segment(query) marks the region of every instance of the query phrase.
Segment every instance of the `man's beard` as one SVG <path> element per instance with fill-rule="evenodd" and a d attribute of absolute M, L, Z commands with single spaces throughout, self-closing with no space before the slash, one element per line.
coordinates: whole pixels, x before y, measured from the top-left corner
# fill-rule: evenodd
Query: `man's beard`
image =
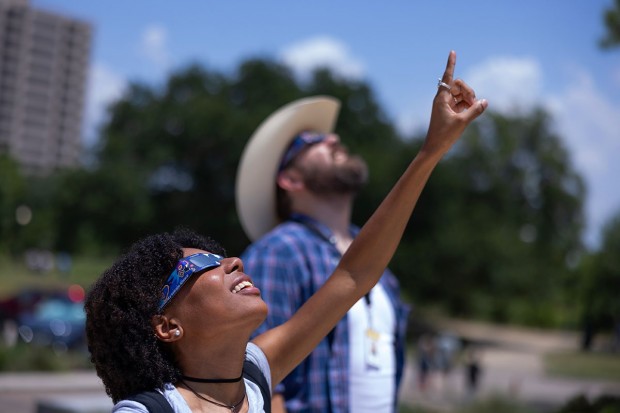
<path fill-rule="evenodd" d="M 363 188 L 367 181 L 368 177 L 368 169 L 364 160 L 358 156 L 349 156 L 345 163 L 333 164 L 327 168 L 323 167 L 305 166 L 302 171 L 304 175 L 304 183 L 309 190 L 318 195 L 352 194 L 356 194 Z"/>

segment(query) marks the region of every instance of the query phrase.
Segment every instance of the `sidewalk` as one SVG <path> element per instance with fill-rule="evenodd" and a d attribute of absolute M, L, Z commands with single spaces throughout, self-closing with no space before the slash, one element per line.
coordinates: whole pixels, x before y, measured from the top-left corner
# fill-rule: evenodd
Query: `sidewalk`
<path fill-rule="evenodd" d="M 10 373 L 0 374 L 0 413 L 34 413 L 38 411 L 55 412 L 109 413 L 112 406 L 112 401 L 105 393 L 102 383 L 93 370 L 83 372 L 59 373 Z"/>
<path fill-rule="evenodd" d="M 594 398 L 602 394 L 620 395 L 620 383 L 598 380 L 580 380 L 545 376 L 543 364 L 543 355 L 550 351 L 559 351 L 574 350 L 579 346 L 579 337 L 576 333 L 542 331 L 534 329 L 514 328 L 462 321 L 446 321 L 441 323 L 442 330 L 451 332 L 472 341 L 483 343 L 481 360 L 482 372 L 478 390 L 475 395 L 468 394 L 465 385 L 465 373 L 462 367 L 458 366 L 448 375 L 434 374 L 426 391 L 420 391 L 417 384 L 416 362 L 412 358 L 408 363 L 401 391 L 401 402 L 410 405 L 421 405 L 441 411 L 450 412 L 475 398 L 482 399 L 492 396 L 499 396 L 548 410 L 563 405 L 570 399 L 578 395 Z"/>

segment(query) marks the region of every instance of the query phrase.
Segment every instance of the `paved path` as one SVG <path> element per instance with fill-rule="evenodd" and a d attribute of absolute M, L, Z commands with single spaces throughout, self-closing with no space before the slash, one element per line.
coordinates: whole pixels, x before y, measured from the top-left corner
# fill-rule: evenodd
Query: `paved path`
<path fill-rule="evenodd" d="M 498 395 L 533 406 L 548 409 L 562 405 L 571 398 L 582 394 L 592 398 L 602 394 L 620 395 L 620 382 L 614 382 L 598 380 L 583 380 L 549 377 L 544 374 L 543 357 L 546 351 L 574 351 L 579 346 L 579 336 L 574 333 L 541 331 L 533 329 L 508 328 L 478 323 L 450 321 L 441 323 L 442 329 L 476 342 L 485 343 L 481 355 L 482 374 L 477 394 L 473 395 L 469 394 L 465 386 L 465 373 L 462 367 L 458 367 L 446 376 L 437 373 L 432 376 L 428 387 L 423 393 L 417 386 L 416 362 L 412 359 L 408 364 L 401 390 L 401 399 L 403 403 L 431 407 L 439 411 L 450 411 L 472 400 L 472 397 L 481 398 Z"/>
<path fill-rule="evenodd" d="M 111 399 L 106 395 L 100 380 L 92 370 L 83 372 L 59 373 L 20 373 L 0 374 L 0 413 L 35 413 L 46 407 L 48 412 L 53 412 L 52 408 L 60 403 L 64 404 L 69 409 L 62 412 L 102 413 L 110 411 L 112 404 Z"/>

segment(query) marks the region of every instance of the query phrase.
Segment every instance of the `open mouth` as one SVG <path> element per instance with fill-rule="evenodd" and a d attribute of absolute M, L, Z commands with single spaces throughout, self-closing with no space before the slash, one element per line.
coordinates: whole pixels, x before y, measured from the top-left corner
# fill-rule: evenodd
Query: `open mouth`
<path fill-rule="evenodd" d="M 237 293 L 242 290 L 248 287 L 252 287 L 253 285 L 251 282 L 247 281 L 242 281 L 235 286 L 232 291 L 233 293 Z"/>

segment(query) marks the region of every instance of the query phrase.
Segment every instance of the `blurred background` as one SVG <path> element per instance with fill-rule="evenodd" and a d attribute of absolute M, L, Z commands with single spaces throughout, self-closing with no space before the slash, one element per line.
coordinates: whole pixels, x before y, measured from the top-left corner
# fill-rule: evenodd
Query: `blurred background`
<path fill-rule="evenodd" d="M 363 224 L 419 148 L 428 123 L 430 105 L 450 50 L 457 50 L 457 73 L 491 104 L 432 176 L 390 268 L 400 278 L 404 295 L 412 305 L 409 368 L 402 391 L 402 412 L 612 412 L 620 412 L 620 123 L 620 4 L 619 0 L 488 2 L 311 2 L 167 2 L 156 0 L 81 2 L 66 0 L 0 0 L 0 393 L 0 411 L 93 411 L 109 404 L 90 366 L 84 339 L 82 301 L 91 283 L 127 245 L 146 234 L 187 226 L 220 240 L 231 255 L 240 254 L 248 243 L 233 206 L 236 167 L 246 141 L 260 122 L 277 108 L 299 97 L 321 94 L 336 96 L 343 104 L 336 130 L 351 150 L 364 156 L 370 167 L 370 182 L 355 205 L 354 222 Z"/>

